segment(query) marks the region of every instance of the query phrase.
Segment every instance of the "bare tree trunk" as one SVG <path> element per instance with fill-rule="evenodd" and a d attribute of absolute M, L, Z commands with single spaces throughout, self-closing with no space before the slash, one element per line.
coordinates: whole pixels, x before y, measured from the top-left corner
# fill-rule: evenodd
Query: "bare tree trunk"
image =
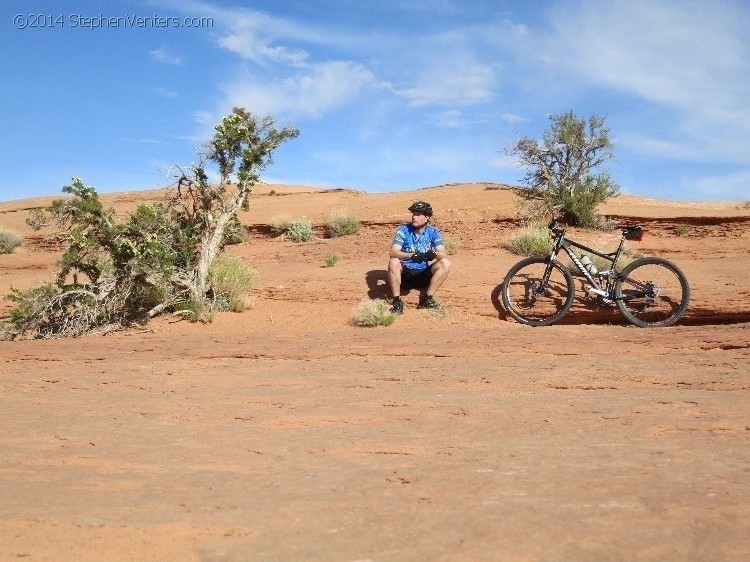
<path fill-rule="evenodd" d="M 201 238 L 201 246 L 199 258 L 194 271 L 191 289 L 191 299 L 198 301 L 204 301 L 207 288 L 210 267 L 220 247 L 224 234 L 224 230 L 230 219 L 236 215 L 248 191 L 246 187 L 240 187 L 236 195 L 218 216 L 212 229 L 206 229 Z"/>

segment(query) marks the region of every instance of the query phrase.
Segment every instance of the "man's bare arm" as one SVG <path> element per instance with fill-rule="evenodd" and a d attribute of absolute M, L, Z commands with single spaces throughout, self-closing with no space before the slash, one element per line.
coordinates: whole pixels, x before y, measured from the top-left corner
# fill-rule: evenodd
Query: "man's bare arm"
<path fill-rule="evenodd" d="M 403 252 L 399 244 L 393 244 L 391 248 L 390 255 L 391 258 L 396 258 L 406 260 L 410 259 L 413 255 L 411 253 Z"/>

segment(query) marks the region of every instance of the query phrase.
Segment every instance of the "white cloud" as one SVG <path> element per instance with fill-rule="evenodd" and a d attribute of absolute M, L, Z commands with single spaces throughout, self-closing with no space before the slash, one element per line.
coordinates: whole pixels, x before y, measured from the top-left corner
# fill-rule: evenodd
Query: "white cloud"
<path fill-rule="evenodd" d="M 148 138 L 136 138 L 138 139 L 130 138 L 126 138 L 122 140 L 124 140 L 127 142 L 142 144 L 158 144 L 163 145 L 168 144 L 166 141 Z"/>
<path fill-rule="evenodd" d="M 491 166 L 494 168 L 507 170 L 508 169 L 518 169 L 519 167 L 517 158 L 508 155 L 503 152 L 499 152 L 491 161 Z"/>
<path fill-rule="evenodd" d="M 224 8 L 188 0 L 176 8 L 215 18 L 217 46 L 237 57 L 237 77 L 221 86 L 222 97 L 211 112 L 196 112 L 193 119 L 208 127 L 235 105 L 245 106 L 256 114 L 271 114 L 281 118 L 317 120 L 349 104 L 361 108 L 362 122 L 358 137 L 382 142 L 384 131 L 394 123 L 403 124 L 402 137 L 418 143 L 424 129 L 435 136 L 434 146 L 450 146 L 450 136 L 469 129 L 487 130 L 496 123 L 502 132 L 527 121 L 535 125 L 543 112 L 598 103 L 597 112 L 609 115 L 619 155 L 643 154 L 664 160 L 689 160 L 717 166 L 725 162 L 744 169 L 750 160 L 745 141 L 750 135 L 749 99 L 750 53 L 744 30 L 748 27 L 748 11 L 732 0 L 718 4 L 700 0 L 612 0 L 603 4 L 584 0 L 560 0 L 546 4 L 547 18 L 537 9 L 522 24 L 504 18 L 508 10 L 488 10 L 486 17 L 464 25 L 471 18 L 458 18 L 457 4 L 438 1 L 445 13 L 455 10 L 438 33 L 430 23 L 397 25 L 386 31 L 358 33 L 346 23 L 316 23 L 240 8 Z M 394 169 L 440 166 L 413 153 L 406 159 L 388 159 L 384 149 L 382 162 Z M 484 165 L 501 171 L 515 164 L 502 156 L 484 155 Z M 405 5 L 387 6 L 384 13 L 405 10 Z M 469 159 L 478 146 L 474 137 L 474 146 L 460 156 Z M 407 8 L 423 11 L 423 4 L 414 3 Z M 432 151 L 442 159 L 452 152 Z M 295 12 L 279 7 L 277 15 Z"/>
<path fill-rule="evenodd" d="M 150 91 L 155 94 L 161 97 L 168 99 L 172 99 L 178 97 L 177 93 L 173 91 L 163 87 L 153 87 Z"/>
<path fill-rule="evenodd" d="M 407 99 L 412 106 L 441 105 L 459 105 L 463 106 L 486 102 L 492 99 L 494 94 L 493 89 L 495 78 L 493 66 L 470 60 L 469 57 L 455 56 L 450 58 L 435 57 L 432 63 L 414 77 L 414 83 L 406 87 L 394 89 L 395 93 Z"/>
<path fill-rule="evenodd" d="M 212 17 L 222 29 L 216 43 L 221 47 L 259 65 L 282 64 L 293 66 L 302 66 L 309 60 L 309 53 L 301 47 L 293 47 L 283 43 L 326 45 L 352 45 L 362 40 L 361 36 L 347 35 L 339 30 L 335 32 L 285 18 L 276 17 L 268 13 L 246 8 L 223 8 L 204 2 L 187 0 L 174 5 L 181 10 L 203 16 Z"/>
<path fill-rule="evenodd" d="M 291 26 L 282 20 L 261 12 L 244 9 L 234 10 L 217 10 L 227 30 L 217 40 L 218 44 L 223 48 L 257 64 L 264 65 L 269 62 L 287 64 L 293 66 L 303 65 L 309 57 L 308 53 L 302 49 L 273 44 L 279 39 L 291 36 L 297 39 L 305 34 L 300 29 L 290 30 Z"/>
<path fill-rule="evenodd" d="M 672 106 L 694 109 L 698 103 L 710 98 L 716 102 L 707 111 L 737 105 L 742 99 L 739 92 L 727 86 L 726 79 L 746 76 L 749 70 L 742 35 L 746 32 L 737 22 L 738 15 L 711 3 L 675 3 L 640 0 L 619 0 L 600 5 L 584 3 L 580 10 L 572 10 L 557 21 L 556 38 L 563 48 L 558 59 L 594 81 L 635 93 L 649 100 Z"/>
<path fill-rule="evenodd" d="M 241 80 L 225 86 L 226 98 L 225 106 L 243 106 L 260 115 L 267 114 L 316 118 L 351 101 L 365 87 L 382 87 L 371 72 L 361 64 L 345 61 L 333 61 L 310 65 L 292 77 L 277 79 L 271 82 L 253 78 Z"/>
<path fill-rule="evenodd" d="M 208 125 L 213 126 L 216 121 L 216 116 L 210 112 L 201 110 L 193 112 L 192 117 L 195 122 L 204 125 Z"/>
<path fill-rule="evenodd" d="M 451 109 L 442 112 L 433 117 L 432 121 L 437 127 L 454 128 L 465 128 L 469 125 L 469 121 L 463 111 L 458 109 Z"/>
<path fill-rule="evenodd" d="M 675 112 L 675 123 L 668 139 L 641 139 L 642 149 L 677 158 L 692 157 L 750 162 L 750 155 L 745 146 L 750 130 L 750 48 L 746 39 L 749 20 L 747 12 L 731 2 L 655 2 L 648 0 L 618 0 L 605 3 L 580 2 L 562 14 L 555 15 L 553 32 L 543 48 L 562 70 L 597 87 L 623 92 Z"/>
<path fill-rule="evenodd" d="M 510 124 L 518 123 L 519 122 L 528 121 L 528 119 L 524 117 L 511 113 L 506 112 L 500 115 L 500 119 Z"/>
<path fill-rule="evenodd" d="M 390 61 L 398 75 L 394 92 L 405 99 L 414 107 L 437 105 L 453 107 L 465 107 L 492 101 L 498 93 L 499 71 L 502 66 L 497 45 L 506 39 L 498 40 L 497 35 L 508 37 L 503 32 L 512 33 L 510 22 L 504 22 L 500 25 L 460 27 L 439 34 L 411 37 L 401 36 L 391 38 L 392 47 L 388 53 Z"/>
<path fill-rule="evenodd" d="M 167 64 L 177 65 L 182 64 L 182 58 L 178 55 L 172 53 L 165 48 L 161 47 L 150 52 L 150 54 L 154 60 L 162 63 Z"/>
<path fill-rule="evenodd" d="M 308 53 L 300 49 L 291 49 L 281 46 L 272 46 L 266 42 L 259 40 L 250 30 L 237 30 L 222 36 L 218 41 L 219 45 L 230 51 L 238 54 L 242 57 L 253 61 L 259 64 L 263 64 L 267 61 L 283 63 L 295 66 L 302 66 L 308 58 Z"/>
<path fill-rule="evenodd" d="M 693 183 L 695 187 L 687 186 L 686 196 L 702 199 L 727 199 L 734 200 L 741 199 L 746 201 L 750 199 L 750 169 L 747 169 L 723 175 L 702 177 Z"/>

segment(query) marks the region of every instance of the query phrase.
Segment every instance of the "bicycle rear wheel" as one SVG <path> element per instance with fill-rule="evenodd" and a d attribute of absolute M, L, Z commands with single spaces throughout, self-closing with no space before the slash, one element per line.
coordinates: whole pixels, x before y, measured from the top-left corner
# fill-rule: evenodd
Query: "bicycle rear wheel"
<path fill-rule="evenodd" d="M 575 291 L 572 277 L 568 270 L 558 262 L 553 260 L 550 265 L 549 278 L 544 281 L 548 266 L 548 257 L 534 256 L 520 261 L 507 273 L 502 286 L 502 300 L 506 311 L 518 321 L 531 326 L 542 326 L 552 324 L 564 316 L 571 308 Z"/>
<path fill-rule="evenodd" d="M 686 277 L 678 267 L 667 260 L 660 258 L 641 258 L 628 265 L 621 273 L 615 287 L 616 304 L 622 315 L 631 323 L 640 327 L 664 327 L 673 325 L 686 311 L 690 295 L 690 290 Z"/>

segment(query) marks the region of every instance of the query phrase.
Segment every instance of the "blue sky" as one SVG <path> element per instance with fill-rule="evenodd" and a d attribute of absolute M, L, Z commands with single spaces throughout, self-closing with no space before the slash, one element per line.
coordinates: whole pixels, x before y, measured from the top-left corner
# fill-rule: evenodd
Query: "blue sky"
<path fill-rule="evenodd" d="M 400 0 L 150 1 L 67 2 L 30 0 L 4 7 L 0 31 L 3 37 L 0 55 L 4 79 L 0 94 L 3 127 L 0 136 L 0 200 L 58 193 L 74 174 L 104 192 L 167 186 L 175 166 L 195 161 L 195 149 L 211 136 L 213 125 L 236 104 L 299 127 L 302 136 L 279 149 L 264 181 L 351 188 L 376 192 L 404 190 L 460 181 L 519 182 L 524 173 L 501 151 L 520 135 L 540 138 L 550 114 L 572 109 L 579 115 L 606 114 L 617 159 L 607 166 L 624 193 L 693 200 L 750 198 L 750 9 L 744 1 L 613 0 L 609 1 Z M 185 18 L 207 18 L 201 26 L 185 28 Z"/>

